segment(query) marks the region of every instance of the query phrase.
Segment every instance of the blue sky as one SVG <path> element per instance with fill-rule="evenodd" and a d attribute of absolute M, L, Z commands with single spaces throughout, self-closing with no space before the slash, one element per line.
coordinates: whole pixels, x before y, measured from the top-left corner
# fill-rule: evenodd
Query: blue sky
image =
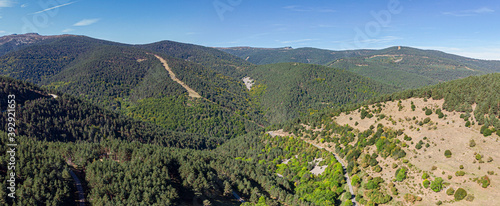
<path fill-rule="evenodd" d="M 434 49 L 475 58 L 500 60 L 500 1 L 440 0 L 431 1 L 425 0 L 328 0 L 308 1 L 286 0 L 195 0 L 190 1 L 164 0 L 160 1 L 92 0 L 0 0 L 0 36 L 17 33 L 36 32 L 42 35 L 74 34 L 126 43 L 139 44 L 165 40 L 170 40 L 207 46 L 229 47 L 234 46 L 275 47 L 291 46 L 295 48 L 302 47 L 312 47 L 336 50 L 372 48 L 376 49 L 399 45 L 428 49 Z"/>

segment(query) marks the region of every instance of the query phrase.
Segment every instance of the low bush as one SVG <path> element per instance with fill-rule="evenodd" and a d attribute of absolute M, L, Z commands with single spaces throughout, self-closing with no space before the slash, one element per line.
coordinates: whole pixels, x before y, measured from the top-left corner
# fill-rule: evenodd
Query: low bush
<path fill-rule="evenodd" d="M 455 192 L 454 197 L 456 201 L 459 201 L 463 199 L 467 196 L 467 192 L 462 188 L 458 188 Z"/>

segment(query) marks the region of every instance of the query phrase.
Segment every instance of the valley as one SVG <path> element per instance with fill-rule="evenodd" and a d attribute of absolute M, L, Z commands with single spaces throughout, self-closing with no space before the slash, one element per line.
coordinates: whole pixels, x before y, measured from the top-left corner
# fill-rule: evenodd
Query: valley
<path fill-rule="evenodd" d="M 17 104 L 16 123 L 20 162 L 25 166 L 18 170 L 18 194 L 23 205 L 138 205 L 306 205 L 493 205 L 497 202 L 500 154 L 496 148 L 500 147 L 500 79 L 498 61 L 484 61 L 433 51 L 400 46 L 377 50 L 357 50 L 335 51 L 311 48 L 215 48 L 170 41 L 132 45 L 73 35 L 43 36 L 35 34 L 0 37 L 0 96 L 15 95 Z M 0 132 L 0 152 L 7 152 L 8 130 L 3 127 Z M 6 158 L 1 157 L 0 174 L 6 178 Z M 6 112 L 1 112 L 0 124 L 6 125 L 9 118 Z M 7 193 L 5 181 L 0 181 L 0 195 Z M 1 199 L 0 204 L 14 204 L 11 199 Z M 5 111 L 7 101 L 0 101 L 0 107 Z"/>

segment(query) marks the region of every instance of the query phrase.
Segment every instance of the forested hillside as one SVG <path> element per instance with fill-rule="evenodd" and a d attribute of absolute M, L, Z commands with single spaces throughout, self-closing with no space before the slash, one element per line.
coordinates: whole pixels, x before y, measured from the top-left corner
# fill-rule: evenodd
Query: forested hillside
<path fill-rule="evenodd" d="M 104 140 L 117 139 L 184 148 L 193 148 L 200 149 L 213 148 L 225 140 L 222 138 L 218 138 L 196 134 L 170 131 L 165 128 L 149 123 L 141 122 L 109 110 L 93 105 L 88 102 L 73 97 L 65 94 L 57 93 L 57 98 L 55 98 L 46 91 L 34 85 L 3 77 L 0 77 L 0 84 L 2 87 L 0 93 L 4 98 L 8 95 L 15 95 L 18 111 L 16 111 L 16 127 L 18 130 L 18 135 L 24 135 L 33 139 L 40 140 L 68 142 L 99 142 Z M 5 132 L 8 120 L 7 112 L 2 112 L 2 117 L 0 121 Z M 6 101 L 0 103 L 0 108 L 6 108 Z"/>
<path fill-rule="evenodd" d="M 187 60 L 196 63 L 200 64 L 204 66 L 212 69 L 224 75 L 238 78 L 242 75 L 240 72 L 242 69 L 251 65 L 242 59 L 237 57 L 218 50 L 213 48 L 206 47 L 190 44 L 188 44 L 170 41 L 162 41 L 154 43 L 142 45 L 136 45 L 136 47 L 164 54 L 169 56 Z"/>
<path fill-rule="evenodd" d="M 494 61 L 477 60 L 448 54 L 441 52 L 430 50 L 422 50 L 406 47 L 393 47 L 373 52 L 369 55 L 345 59 L 330 62 L 327 66 L 344 69 L 369 77 L 376 80 L 394 85 L 404 89 L 413 88 L 418 88 L 423 86 L 435 84 L 446 81 L 463 78 L 468 76 L 479 75 L 500 71 L 500 61 Z"/>
<path fill-rule="evenodd" d="M 497 200 L 487 198 L 498 192 L 493 181 L 498 181 L 496 159 L 500 158 L 496 151 L 498 146 L 500 115 L 500 94 L 499 89 L 500 73 L 469 77 L 419 89 L 409 90 L 379 97 L 356 105 L 352 104 L 316 113 L 293 124 L 285 125 L 283 131 L 317 145 L 337 154 L 347 162 L 347 171 L 355 188 L 356 199 L 359 203 L 368 205 L 379 204 L 410 204 L 425 205 L 449 203 L 482 205 Z"/>
<path fill-rule="evenodd" d="M 299 117 L 300 114 L 313 113 L 317 110 L 338 105 L 358 102 L 369 99 L 381 94 L 386 94 L 396 91 L 394 87 L 388 86 L 350 72 L 318 65 L 294 63 L 280 63 L 257 66 L 247 72 L 250 77 L 256 80 L 256 84 L 251 88 L 250 92 L 256 103 L 263 108 L 265 112 L 265 116 L 271 123 L 278 123 Z"/>
<path fill-rule="evenodd" d="M 337 164 L 330 154 L 293 139 L 283 138 L 279 139 L 273 138 L 260 132 L 252 132 L 238 137 L 223 147 L 210 151 L 205 151 L 181 148 L 209 149 L 220 143 L 218 139 L 197 136 L 193 134 L 173 133 L 154 125 L 136 121 L 65 94 L 56 93 L 56 98 L 47 91 L 29 83 L 2 77 L 2 97 L 11 94 L 16 95 L 17 105 L 16 115 L 18 136 L 16 140 L 19 144 L 18 163 L 24 165 L 17 170 L 18 188 L 16 194 L 22 204 L 68 204 L 74 201 L 75 196 L 70 195 L 75 191 L 69 170 L 77 170 L 82 173 L 88 201 L 92 204 L 128 204 L 139 203 L 151 205 L 175 205 L 197 201 L 201 204 L 205 202 L 224 203 L 232 202 L 231 197 L 233 191 L 252 203 L 264 202 L 269 205 L 297 204 L 306 205 L 325 205 L 345 201 L 342 195 L 345 191 L 342 167 L 330 166 L 320 175 L 315 175 L 308 171 L 303 171 L 302 167 L 311 167 L 309 162 L 316 158 L 322 158 L 320 165 Z M 6 128 L 2 127 L 0 134 L 2 145 L 0 151 L 5 153 L 7 139 Z M 2 155 L 0 170 L 2 178 L 7 177 L 5 165 L 8 159 Z M 279 162 L 285 158 L 292 157 L 297 154 L 297 159 L 292 161 L 289 168 Z M 311 188 L 332 188 L 331 192 L 325 191 L 312 194 L 308 192 Z M 277 176 L 276 171 L 287 175 L 284 179 Z M 6 194 L 6 187 L 1 187 L 0 194 Z M 2 121 L 6 120 L 6 112 L 2 112 Z M 322 198 L 322 193 L 329 194 L 327 199 Z M 36 153 L 44 155 L 33 158 Z M 12 200 L 3 199 L 4 203 Z M 276 145 L 287 145 L 283 148 Z M 7 106 L 2 103 L 2 109 Z M 331 181 L 327 184 L 321 181 Z"/>
<path fill-rule="evenodd" d="M 401 89 L 417 88 L 442 82 L 474 75 L 481 75 L 496 72 L 500 72 L 500 61 L 495 61 L 481 60 L 463 57 L 433 50 L 422 50 L 409 47 L 403 47 L 399 46 L 378 50 L 357 50 L 337 51 L 323 50 L 311 48 L 299 48 L 295 49 L 289 48 L 268 49 L 260 48 L 239 47 L 227 48 L 218 48 L 221 50 L 240 57 L 250 62 L 257 64 L 263 64 L 289 62 L 294 62 L 318 64 L 350 71 L 373 79 L 374 80 L 395 86 Z"/>
<path fill-rule="evenodd" d="M 192 132 L 204 135 L 215 136 L 230 138 L 254 129 L 267 123 L 262 117 L 260 110 L 257 106 L 250 106 L 249 97 L 241 81 L 225 76 L 202 64 L 160 54 L 178 78 L 199 93 L 204 98 L 197 101 L 175 101 L 188 92 L 182 86 L 172 80 L 160 61 L 150 51 L 131 46 L 84 37 L 70 36 L 65 36 L 8 53 L 0 57 L 0 66 L 2 74 L 18 79 L 29 81 L 36 84 L 65 93 L 81 97 L 104 107 L 112 109 L 140 120 L 152 122 L 178 132 Z M 191 50 L 195 52 L 201 49 L 204 53 L 193 55 L 200 59 L 196 60 L 203 63 L 206 59 L 207 66 L 216 65 L 208 59 L 219 61 L 217 56 L 204 59 L 203 55 L 211 55 L 211 50 L 229 57 L 226 63 L 238 58 L 213 49 L 204 52 L 204 47 L 197 46 L 175 49 L 185 44 L 173 43 L 168 45 L 174 48 L 173 52 L 178 52 Z M 193 116 L 192 111 L 196 111 L 199 116 Z M 182 117 L 183 122 L 178 122 L 178 117 Z M 164 112 L 174 112 L 169 115 Z M 214 128 L 209 131 L 205 128 Z M 172 110 L 171 106 L 177 109 Z M 157 101 L 161 99 L 166 101 Z"/>
<path fill-rule="evenodd" d="M 313 48 L 300 48 L 294 49 L 290 47 L 278 48 L 264 48 L 242 47 L 231 47 L 229 48 L 216 48 L 220 50 L 239 57 L 251 63 L 259 65 L 289 62 L 306 63 L 324 65 L 338 59 L 351 57 L 355 57 L 370 54 L 374 50 L 356 50 L 336 51 Z"/>

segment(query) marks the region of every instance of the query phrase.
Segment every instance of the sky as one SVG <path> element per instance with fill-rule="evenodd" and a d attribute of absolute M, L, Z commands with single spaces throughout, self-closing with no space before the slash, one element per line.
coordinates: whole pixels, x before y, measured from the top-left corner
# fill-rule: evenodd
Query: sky
<path fill-rule="evenodd" d="M 168 40 L 214 47 L 223 47 L 246 46 L 273 48 L 290 46 L 294 48 L 311 47 L 334 50 L 361 49 L 379 49 L 395 46 L 407 46 L 425 49 L 432 49 L 479 59 L 500 60 L 500 1 L 488 0 L 359 0 L 318 0 L 314 1 L 282 0 L 144 0 L 14 0 L 0 0 L 0 36 L 33 32 L 42 35 L 74 34 L 125 43 L 136 44 L 150 43 L 163 40 Z"/>

